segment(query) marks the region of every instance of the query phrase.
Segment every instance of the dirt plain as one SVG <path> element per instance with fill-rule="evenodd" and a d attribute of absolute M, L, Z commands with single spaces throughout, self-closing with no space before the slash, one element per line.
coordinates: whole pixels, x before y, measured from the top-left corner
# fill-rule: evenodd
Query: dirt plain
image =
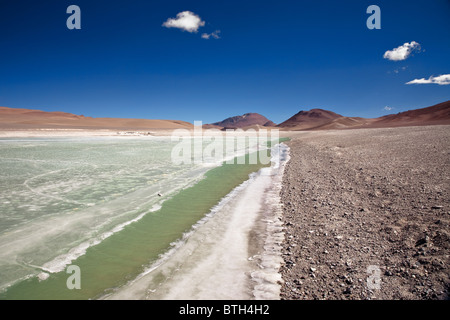
<path fill-rule="evenodd" d="M 283 280 L 280 299 L 340 299 L 373 299 L 396 300 L 448 299 L 450 283 L 449 257 L 450 253 L 450 205 L 449 191 L 450 159 L 450 125 L 391 128 L 318 131 L 293 133 L 289 142 L 291 158 L 285 170 L 281 194 L 285 235 L 282 252 L 284 261 L 280 270 Z"/>

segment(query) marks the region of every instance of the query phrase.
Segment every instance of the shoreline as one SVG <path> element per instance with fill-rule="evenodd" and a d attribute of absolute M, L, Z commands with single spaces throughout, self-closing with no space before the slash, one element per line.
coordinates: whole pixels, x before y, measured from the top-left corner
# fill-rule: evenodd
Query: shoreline
<path fill-rule="evenodd" d="M 277 228 L 280 233 L 282 228 L 280 220 L 270 215 L 275 211 L 268 209 L 264 214 L 260 212 L 260 208 L 268 205 L 262 203 L 264 192 L 273 188 L 272 179 L 274 178 L 268 171 L 272 172 L 274 165 L 270 167 L 264 167 L 256 173 L 252 173 L 250 180 L 247 173 L 247 180 L 237 170 L 237 177 L 242 176 L 242 181 L 247 181 L 242 189 L 234 191 L 225 209 L 217 204 L 212 210 L 226 211 L 222 214 L 221 222 L 217 222 L 213 230 L 209 229 L 209 234 L 217 237 L 217 230 L 222 230 L 222 226 L 228 226 L 227 230 L 223 230 L 222 234 L 227 236 L 228 242 L 223 242 L 223 239 L 217 238 L 219 250 L 210 250 L 211 255 L 205 255 L 208 261 L 215 261 L 214 256 L 220 260 L 229 260 L 229 267 L 236 270 L 232 272 L 227 268 L 223 269 L 222 275 L 214 281 L 226 284 L 236 284 L 239 288 L 229 287 L 228 292 L 230 298 L 235 299 L 235 288 L 242 298 L 246 297 L 250 299 L 255 295 L 273 298 L 279 296 L 279 279 L 278 270 L 281 263 L 281 246 L 277 252 L 270 251 L 274 242 L 280 243 L 282 239 L 274 233 Z M 55 273 L 55 277 L 38 277 L 41 282 L 35 279 L 29 284 L 22 283 L 17 285 L 8 293 L 11 297 L 20 295 L 23 290 L 29 291 L 28 295 L 39 294 L 40 287 L 45 288 L 60 286 L 59 282 L 64 280 L 64 272 L 60 273 Z M 279 238 L 272 238 L 273 242 L 264 243 L 266 238 L 260 236 L 269 231 L 270 235 Z M 201 223 L 192 227 L 193 238 L 199 237 L 195 235 L 198 229 L 202 228 Z M 204 299 L 210 298 L 211 292 L 217 292 L 216 288 L 209 288 L 212 290 L 204 292 Z M 235 238 L 240 238 L 240 244 L 235 244 L 235 250 L 230 250 L 230 243 L 234 243 Z M 245 272 L 238 273 L 238 278 L 242 278 L 243 282 L 234 282 L 237 270 L 245 270 Z M 267 254 L 261 254 L 260 250 L 264 245 L 268 246 Z M 210 268 L 212 280 L 216 277 L 215 268 Z M 256 237 L 260 240 L 255 247 L 251 240 Z M 259 271 L 260 265 L 264 265 L 267 272 L 254 272 Z M 255 232 L 255 220 L 262 220 Z M 272 206 L 278 206 L 278 201 L 273 201 Z M 88 275 L 84 273 L 83 279 L 90 279 Z M 134 294 L 124 297 L 133 299 Z M 200 258 L 205 258 L 201 253 L 203 249 L 200 249 Z M 281 188 L 281 180 L 278 180 L 278 187 Z M 104 247 L 108 245 L 101 243 L 97 245 Z M 239 204 L 235 203 L 236 198 L 240 199 Z M 85 252 L 82 259 L 88 259 Z M 222 252 L 225 257 L 220 256 L 217 252 Z M 203 272 L 197 279 L 203 278 Z M 106 256 L 112 257 L 115 255 L 107 254 Z M 229 198 L 224 192 L 223 197 Z M 180 248 L 175 243 L 175 249 Z M 274 254 L 276 259 L 270 259 Z M 275 266 L 272 262 L 277 259 Z M 201 240 L 200 247 L 205 240 Z M 277 195 L 280 190 L 274 191 Z M 184 245 L 184 236 L 181 243 Z M 210 264 L 206 263 L 207 270 Z M 181 259 L 184 265 L 185 259 Z M 84 268 L 83 262 L 80 268 Z M 259 286 L 257 290 L 255 288 L 257 284 Z M 109 238 L 108 242 L 114 241 Z M 228 277 L 227 281 L 222 280 Z M 270 231 L 265 229 L 270 227 Z M 132 228 L 136 229 L 138 225 Z M 223 299 L 218 296 L 217 299 Z M 78 265 L 77 261 L 73 262 Z M 70 296 L 70 292 L 66 293 Z"/>
<path fill-rule="evenodd" d="M 44 129 L 16 130 L 0 130 L 0 138 L 41 138 L 46 137 L 50 138 L 67 137 L 117 137 L 130 136 L 134 137 L 139 136 L 169 136 L 173 130 L 126 130 L 88 129 L 73 129 L 69 128 L 65 129 Z"/>
<path fill-rule="evenodd" d="M 332 131 L 301 132 L 291 136 L 292 140 L 287 143 L 291 149 L 291 159 L 286 167 L 281 195 L 283 206 L 283 219 L 286 235 L 283 245 L 283 265 L 280 270 L 284 282 L 281 293 L 281 299 L 353 299 L 448 299 L 450 282 L 449 255 L 449 213 L 450 206 L 448 186 L 450 126 L 422 126 L 413 127 Z"/>
<path fill-rule="evenodd" d="M 205 195 L 206 197 L 205 203 L 207 203 L 207 207 L 204 205 L 204 208 L 200 210 L 195 210 L 195 202 L 191 207 L 194 211 L 203 212 L 208 212 L 207 210 L 217 203 L 221 198 L 226 196 L 232 189 L 226 190 L 228 191 L 223 191 L 222 185 L 219 181 L 227 181 L 223 185 L 225 186 L 231 184 L 237 186 L 236 181 L 239 180 L 239 183 L 248 179 L 248 174 L 254 170 L 250 167 L 244 166 L 239 166 L 240 168 L 236 167 L 232 172 L 237 174 L 232 174 L 227 177 L 220 178 L 227 172 L 231 172 L 225 168 L 220 170 L 218 166 L 214 171 L 213 178 L 211 179 L 215 179 L 218 181 L 214 184 L 218 187 L 214 187 L 212 184 L 207 190 L 215 190 L 219 192 L 214 192 L 215 198 L 213 198 L 218 200 L 213 203 L 208 199 L 207 192 L 198 193 L 199 191 L 197 190 L 200 183 L 196 185 L 196 188 L 188 188 L 182 192 L 186 195 L 186 192 L 190 192 L 191 197 L 189 198 L 195 199 L 197 194 L 197 198 L 203 202 L 201 195 Z M 9 293 L 11 297 L 20 296 L 21 292 L 28 291 L 30 296 L 33 296 L 33 294 L 39 294 L 40 287 L 45 288 L 43 289 L 54 287 L 63 287 L 59 282 L 63 280 L 65 276 L 64 272 L 60 273 L 55 273 L 55 277 L 52 277 L 44 279 L 38 278 L 44 280 L 39 285 L 37 279 L 33 279 L 30 283 L 24 284 L 19 284 L 12 289 Z M 142 223 L 125 227 L 118 239 L 115 239 L 118 237 L 113 237 L 109 238 L 107 242 L 112 243 L 111 241 L 120 242 L 121 237 L 123 238 L 125 235 L 122 233 L 127 229 L 133 230 L 137 230 L 137 228 L 147 228 L 144 230 L 150 230 L 145 226 L 154 228 L 155 224 L 148 225 L 150 224 L 145 225 L 145 221 L 143 226 Z M 82 258 L 84 262 L 80 262 L 80 265 L 78 261 L 74 261 L 75 264 L 79 265 L 82 269 L 86 266 L 90 266 L 90 259 L 94 258 L 98 260 L 98 259 L 92 256 L 92 250 L 88 250 L 90 251 L 85 253 Z M 110 257 L 114 257 L 115 255 L 111 248 L 116 246 L 109 246 L 103 242 L 98 244 L 97 251 L 99 247 L 105 247 L 104 250 L 105 250 L 104 255 Z M 166 214 L 162 213 L 159 213 L 159 217 L 160 216 L 168 217 L 165 220 L 170 221 L 172 214 L 170 214 L 170 205 L 169 208 L 166 208 Z M 153 218 L 148 215 L 145 216 L 145 219 L 151 222 L 154 221 L 159 221 L 158 214 L 155 214 L 155 217 Z M 149 236 L 151 239 L 156 238 L 161 238 L 165 239 L 168 233 L 165 233 L 159 237 L 157 233 L 153 238 Z M 87 273 L 84 273 L 83 279 L 88 282 L 93 282 L 88 280 L 91 275 L 87 275 Z M 179 230 L 180 228 L 184 229 L 188 226 L 179 225 L 183 223 L 182 221 L 176 225 Z M 178 201 L 182 201 L 185 195 L 180 195 L 177 197 Z M 203 183 L 203 190 L 201 187 L 200 190 L 206 191 L 207 184 Z M 184 205 L 182 209 L 180 206 L 180 210 L 175 210 L 175 212 L 179 211 L 186 212 L 182 210 L 187 207 Z M 195 215 L 194 212 L 189 211 L 186 216 Z M 83 293 L 80 290 L 80 292 L 72 292 L 76 294 L 80 293 L 80 297 Z M 172 207 L 174 204 L 175 199 L 171 199 Z M 67 295 L 70 299 L 71 292 L 67 292 Z M 102 273 L 104 268 L 100 268 L 99 271 Z M 93 263 L 100 266 L 101 262 L 97 263 Z M 170 241 L 174 241 L 178 238 L 174 238 Z M 201 218 L 197 218 L 194 222 L 199 220 Z M 141 243 L 145 243 L 145 241 L 140 241 Z M 167 242 L 168 248 L 170 242 Z M 129 230 L 127 234 L 131 234 Z M 90 255 L 90 258 L 86 258 L 86 257 Z M 208 198 L 211 199 L 211 194 Z M 139 220 L 144 220 L 144 218 L 143 218 Z M 189 224 L 190 227 L 193 224 Z M 7 295 L 3 296 L 7 298 Z M 228 167 L 231 168 L 236 166 Z M 56 259 L 59 261 L 59 258 Z M 220 197 L 217 195 L 221 195 Z M 151 234 L 155 234 L 154 232 Z M 144 266 L 145 264 L 141 265 Z M 113 288 L 114 286 L 110 287 Z"/>
<path fill-rule="evenodd" d="M 282 176 L 277 173 L 284 171 L 285 158 L 280 165 L 262 168 L 233 190 L 214 207 L 205 217 L 195 224 L 181 244 L 167 258 L 126 285 L 100 299 L 167 300 L 226 300 L 279 299 L 281 276 L 278 271 L 282 261 L 280 244 L 283 238 L 283 232 L 281 222 L 281 208 L 278 197 Z M 264 197 L 268 192 L 275 197 L 268 201 Z"/>

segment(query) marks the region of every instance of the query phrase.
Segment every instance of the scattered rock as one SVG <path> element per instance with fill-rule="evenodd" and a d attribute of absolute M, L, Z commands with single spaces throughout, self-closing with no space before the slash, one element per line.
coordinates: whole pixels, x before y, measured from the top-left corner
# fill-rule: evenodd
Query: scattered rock
<path fill-rule="evenodd" d="M 281 289 L 281 298 L 289 299 L 449 299 L 449 287 L 450 211 L 442 209 L 450 207 L 450 195 L 447 186 L 450 131 L 447 126 L 430 126 L 387 129 L 351 130 L 333 131 L 333 135 L 325 131 L 303 132 L 287 143 L 291 148 L 291 158 L 286 168 L 280 195 L 284 204 L 288 209 L 283 210 L 283 222 L 289 232 L 285 236 L 283 258 L 285 262 L 280 269 L 284 283 Z M 380 290 L 367 288 L 369 276 L 380 277 Z M 368 273 L 368 266 L 376 267 L 374 273 Z M 337 144 L 342 148 L 337 158 L 336 151 Z M 430 150 L 432 144 L 442 151 Z"/>
<path fill-rule="evenodd" d="M 352 293 L 352 288 L 351 287 L 347 287 L 343 292 L 344 294 L 348 295 Z"/>
<path fill-rule="evenodd" d="M 415 246 L 417 247 L 425 244 L 429 241 L 429 237 L 428 236 L 424 236 L 426 237 L 420 239 L 416 241 Z"/>

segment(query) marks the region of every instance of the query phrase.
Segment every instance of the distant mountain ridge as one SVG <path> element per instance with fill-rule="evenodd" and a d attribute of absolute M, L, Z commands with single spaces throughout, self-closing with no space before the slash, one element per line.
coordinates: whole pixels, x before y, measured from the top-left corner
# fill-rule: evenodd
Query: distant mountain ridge
<path fill-rule="evenodd" d="M 339 129 L 362 128 L 392 127 L 407 126 L 433 125 L 444 124 L 450 124 L 450 100 L 429 107 L 416 109 L 371 119 L 358 117 L 346 117 L 327 110 L 319 109 L 314 109 L 307 111 L 301 111 L 277 126 L 282 130 L 291 130 L 295 131 L 308 130 L 322 130 Z"/>
<path fill-rule="evenodd" d="M 411 110 L 402 112 L 395 114 L 386 115 L 376 119 L 376 121 L 371 125 L 376 126 L 380 125 L 387 126 L 420 125 L 420 123 L 445 124 L 450 123 L 450 100 L 429 107 Z"/>
<path fill-rule="evenodd" d="M 357 128 L 371 128 L 428 125 L 450 125 L 450 100 L 428 107 L 401 112 L 371 119 L 356 117 L 348 117 L 323 109 L 314 109 L 307 111 L 302 110 L 285 121 L 277 125 L 259 113 L 247 113 L 240 116 L 230 117 L 222 121 L 203 125 L 203 128 L 232 129 L 272 129 L 276 128 L 288 131 L 317 130 L 331 130 Z M 47 128 L 52 129 L 110 129 L 117 130 L 176 129 L 180 128 L 193 129 L 193 124 L 179 120 L 167 120 L 104 118 L 95 118 L 63 112 L 48 112 L 37 110 L 0 107 L 0 130 L 22 130 Z"/>
<path fill-rule="evenodd" d="M 213 123 L 214 126 L 221 127 L 226 129 L 230 129 L 243 128 L 257 125 L 267 127 L 275 127 L 276 125 L 275 123 L 263 116 L 257 113 L 247 113 L 243 115 L 230 117 L 222 121 Z"/>
<path fill-rule="evenodd" d="M 119 130 L 136 130 L 159 129 L 173 129 L 184 128 L 189 129 L 194 128 L 192 124 L 184 121 L 176 120 L 163 120 L 108 118 L 99 118 L 87 117 L 64 112 L 49 112 L 37 110 L 13 108 L 4 107 L 0 107 L 0 130 L 21 130 L 44 129 L 96 129 Z"/>
<path fill-rule="evenodd" d="M 320 109 L 312 109 L 308 111 L 301 111 L 296 114 L 287 120 L 279 124 L 278 127 L 283 128 L 294 128 L 297 130 L 306 129 L 323 125 L 338 118 L 340 118 L 343 116 L 338 114 L 331 111 Z"/>

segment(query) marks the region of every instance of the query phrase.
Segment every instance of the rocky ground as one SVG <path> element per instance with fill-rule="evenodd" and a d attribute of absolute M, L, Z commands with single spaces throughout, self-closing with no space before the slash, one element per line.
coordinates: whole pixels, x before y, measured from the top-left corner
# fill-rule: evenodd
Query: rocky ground
<path fill-rule="evenodd" d="M 283 204 L 283 221 L 285 228 L 285 241 L 283 245 L 284 263 L 280 270 L 284 281 L 281 292 L 281 299 L 448 299 L 450 283 L 449 257 L 450 253 L 450 209 L 449 186 L 450 164 L 450 126 L 426 126 L 416 127 L 306 132 L 296 133 L 288 144 L 291 149 L 291 159 L 286 168 L 281 195 Z"/>

